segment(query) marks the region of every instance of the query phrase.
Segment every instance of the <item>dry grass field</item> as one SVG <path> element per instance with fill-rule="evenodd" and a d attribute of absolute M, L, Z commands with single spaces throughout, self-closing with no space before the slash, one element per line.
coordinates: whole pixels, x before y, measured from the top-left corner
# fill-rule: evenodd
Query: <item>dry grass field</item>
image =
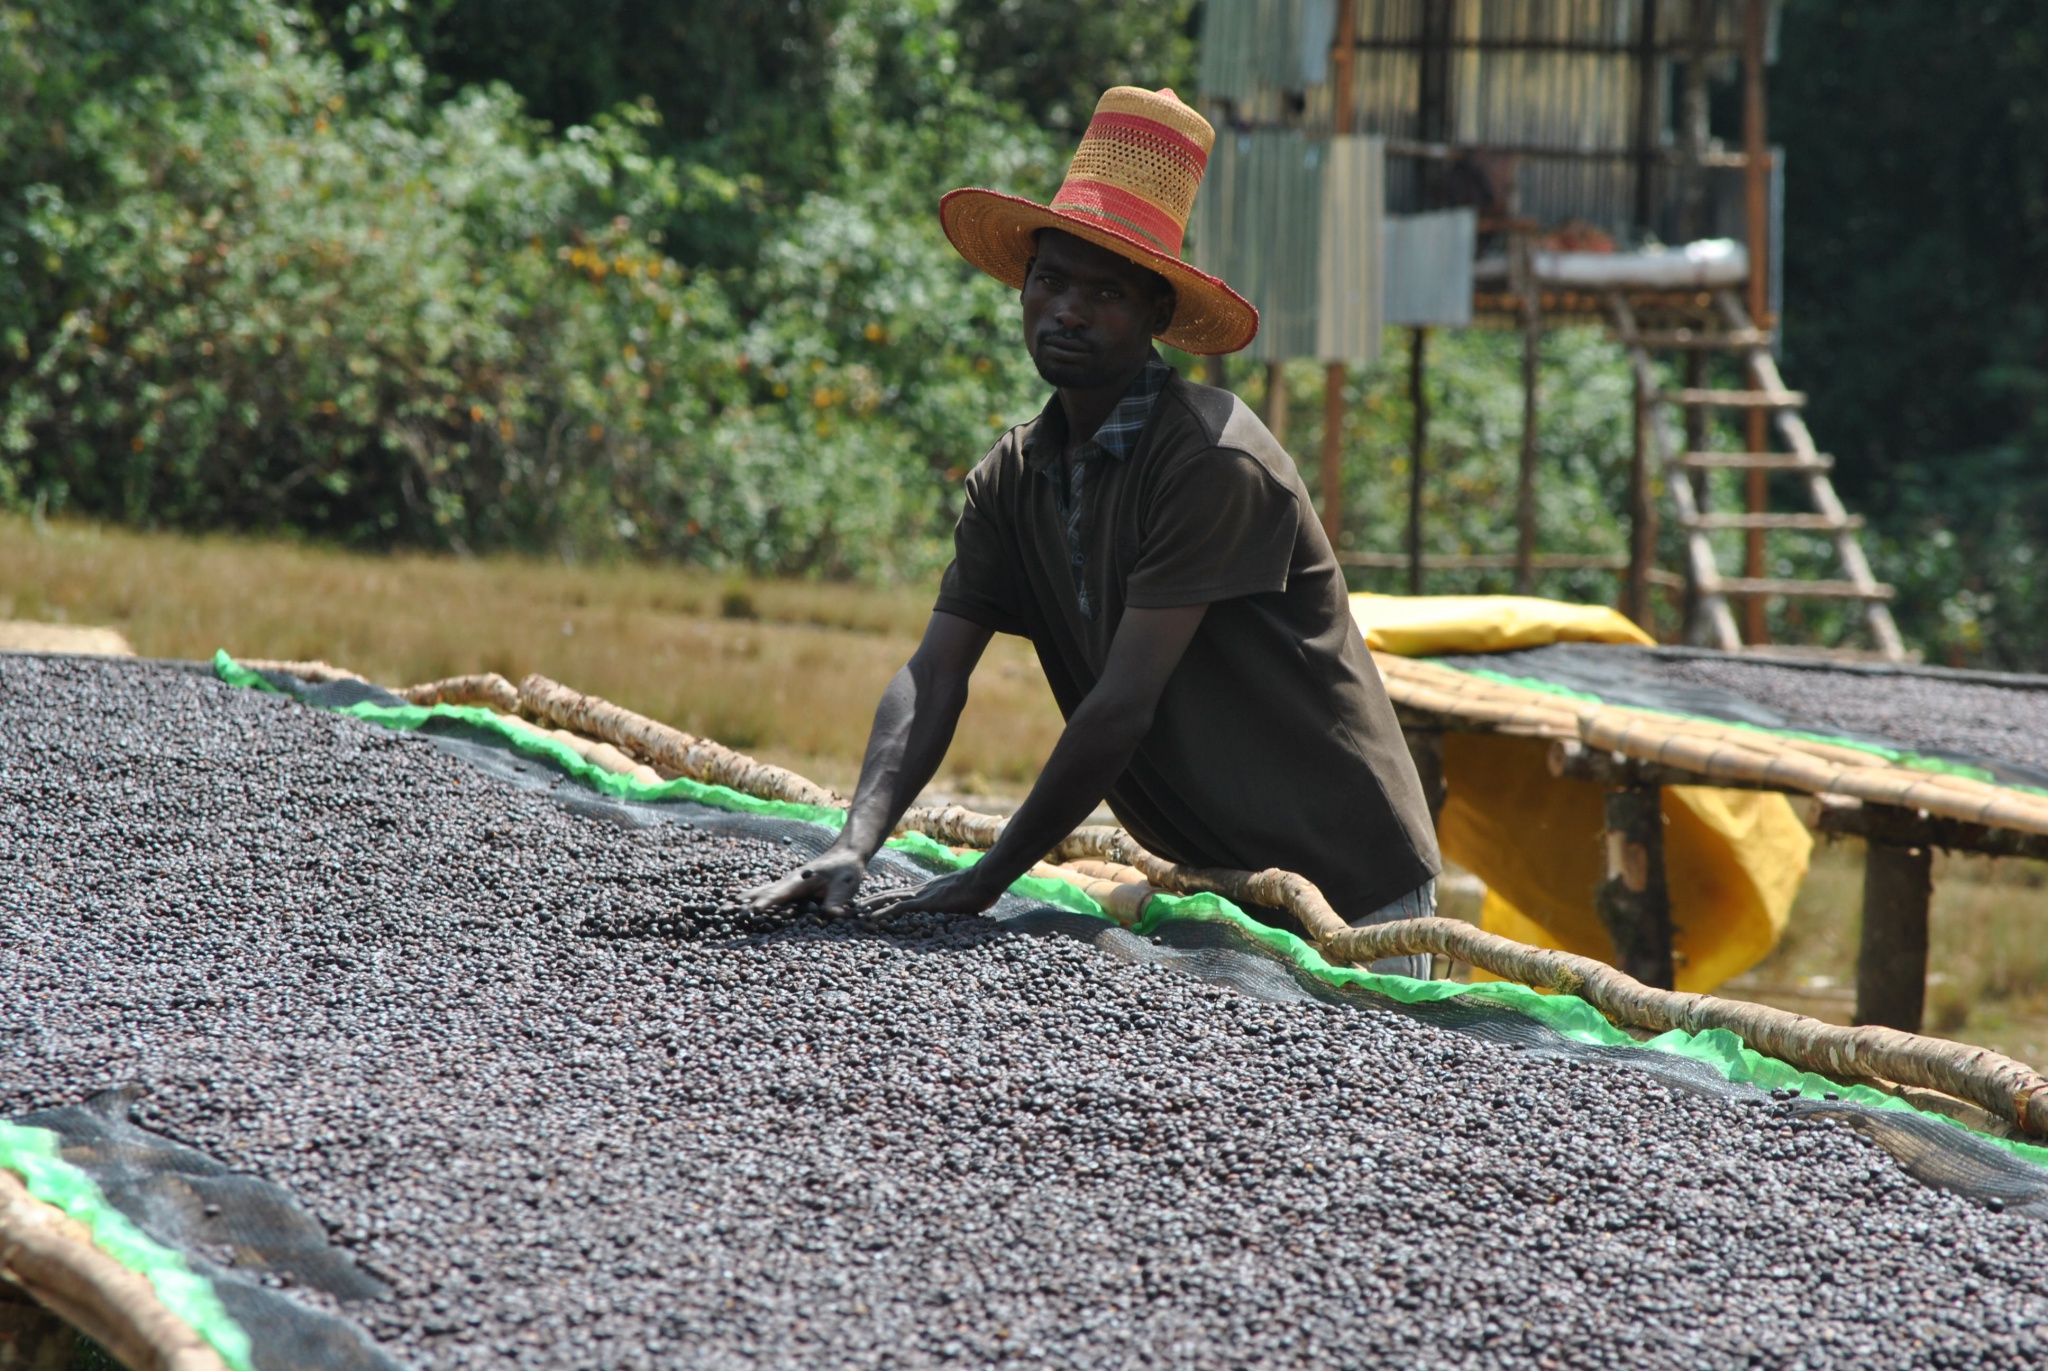
<path fill-rule="evenodd" d="M 700 571 L 638 565 L 574 566 L 517 558 L 370 557 L 272 540 L 173 536 L 0 517 L 0 618 L 95 624 L 120 630 L 142 656 L 208 659 L 218 647 L 238 656 L 326 660 L 387 684 L 407 684 L 473 671 L 494 670 L 514 680 L 535 671 L 844 789 L 854 781 L 878 693 L 915 647 L 931 605 L 931 589 L 882 590 L 807 583 L 726 580 Z M 938 783 L 957 793 L 1021 794 L 1058 736 L 1060 720 L 1028 644 L 999 637 L 977 671 L 969 707 Z"/>
<path fill-rule="evenodd" d="M 512 678 L 540 672 L 845 789 L 853 784 L 877 693 L 917 643 L 932 592 L 725 579 L 692 570 L 635 565 L 581 566 L 514 558 L 368 557 L 273 540 L 180 537 L 0 517 L 0 617 L 118 628 L 143 656 L 206 658 L 219 646 L 242 657 L 322 658 L 394 685 L 489 668 Z M 2036 1063 L 2048 1063 L 2048 872 L 2041 864 L 1942 856 L 1937 863 L 1928 1031 L 1984 1044 Z M 1844 842 L 1820 847 L 1785 940 L 1769 960 L 1724 991 L 1846 1023 L 1851 1012 L 1862 873 L 1861 846 Z M 962 795 L 1014 797 L 1023 793 L 1057 737 L 1060 721 L 1028 646 L 998 638 L 977 674 L 969 710 L 935 789 Z"/>
<path fill-rule="evenodd" d="M 2048 864 L 1937 853 L 1930 925 L 1930 972 L 1924 1032 L 1986 1046 L 2048 1068 Z M 1719 993 L 1765 1002 L 1834 1022 L 1849 1023 L 1853 1010 L 1864 851 L 1859 839 L 1820 844 L 1783 938 L 1769 959 Z"/>

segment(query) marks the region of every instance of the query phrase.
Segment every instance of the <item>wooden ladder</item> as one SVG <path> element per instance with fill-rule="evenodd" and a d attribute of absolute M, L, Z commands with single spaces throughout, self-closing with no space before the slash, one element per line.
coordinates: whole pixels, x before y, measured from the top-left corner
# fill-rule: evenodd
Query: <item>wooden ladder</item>
<path fill-rule="evenodd" d="M 1716 292 L 1716 316 L 1704 328 L 1640 329 L 1630 300 L 1618 291 L 1608 294 L 1608 305 L 1618 337 L 1629 354 L 1637 382 L 1639 419 L 1649 451 L 1671 496 L 1686 549 L 1685 576 L 1716 647 L 1736 652 L 1761 645 L 1744 643 L 1729 598 L 1772 596 L 1860 601 L 1875 655 L 1887 660 L 1904 660 L 1907 654 L 1887 604 L 1895 591 L 1876 580 L 1857 536 L 1864 522 L 1845 510 L 1828 476 L 1834 459 L 1819 452 L 1800 412 L 1806 396 L 1786 388 L 1770 350 L 1771 334 L 1755 327 L 1734 293 Z M 1843 579 L 1803 579 L 1723 575 L 1709 536 L 1718 530 L 1742 530 L 1758 537 L 1780 529 L 1831 534 Z M 1799 473 L 1812 509 L 1808 512 L 1706 513 L 1699 508 L 1692 482 L 1694 474 L 1718 470 Z M 1767 411 L 1789 452 L 1674 451 L 1668 413 L 1730 408 Z M 1742 358 L 1754 388 L 1737 390 L 1665 387 L 1652 364 L 1651 350 L 1734 353 Z"/>

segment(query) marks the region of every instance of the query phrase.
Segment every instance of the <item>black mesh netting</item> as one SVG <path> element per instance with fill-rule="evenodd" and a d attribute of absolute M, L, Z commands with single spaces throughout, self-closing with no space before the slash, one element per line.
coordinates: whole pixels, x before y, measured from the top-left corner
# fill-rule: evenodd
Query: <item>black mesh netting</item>
<path fill-rule="evenodd" d="M 132 1123 L 127 1114 L 135 1089 L 101 1091 L 81 1105 L 30 1112 L 11 1121 L 55 1133 L 63 1159 L 88 1174 L 110 1202 L 150 1237 L 183 1255 L 194 1270 L 208 1278 L 228 1315 L 252 1335 L 256 1365 L 263 1369 L 318 1366 L 336 1371 L 396 1371 L 397 1364 L 335 1308 L 388 1295 L 387 1286 L 367 1274 L 285 1190 Z M 325 1298 L 328 1308 L 312 1308 L 285 1293 L 289 1287 Z"/>

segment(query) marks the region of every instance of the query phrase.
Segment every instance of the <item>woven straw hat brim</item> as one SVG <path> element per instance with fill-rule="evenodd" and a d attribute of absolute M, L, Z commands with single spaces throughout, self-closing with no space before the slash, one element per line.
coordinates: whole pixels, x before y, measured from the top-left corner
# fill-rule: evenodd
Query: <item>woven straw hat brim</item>
<path fill-rule="evenodd" d="M 1258 330 L 1258 310 L 1226 284 L 1165 253 L 1104 228 L 1088 220 L 995 191 L 973 188 L 950 191 L 940 202 L 941 224 L 949 240 L 967 261 L 1014 289 L 1023 289 L 1026 264 L 1037 254 L 1033 234 L 1050 227 L 1079 236 L 1167 278 L 1176 290 L 1177 304 L 1171 325 L 1157 336 L 1172 346 L 1200 356 L 1236 352 L 1251 343 Z"/>

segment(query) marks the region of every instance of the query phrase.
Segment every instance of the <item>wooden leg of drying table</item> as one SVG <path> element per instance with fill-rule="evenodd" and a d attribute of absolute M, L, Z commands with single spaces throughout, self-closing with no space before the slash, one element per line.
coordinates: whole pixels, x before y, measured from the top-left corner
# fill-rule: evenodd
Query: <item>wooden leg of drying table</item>
<path fill-rule="evenodd" d="M 64 1371 L 72 1365 L 77 1336 L 73 1329 L 30 1299 L 27 1294 L 8 1282 L 0 1279 L 0 1366 L 15 1371 Z"/>
<path fill-rule="evenodd" d="M 1433 824 L 1440 827 L 1440 816 L 1447 795 L 1443 758 L 1443 734 L 1440 730 L 1415 728 L 1404 731 L 1405 739 L 1418 774 Z"/>
<path fill-rule="evenodd" d="M 1922 1026 L 1929 950 L 1929 911 L 1932 883 L 1932 849 L 1928 847 L 1898 847 L 1872 841 L 1867 848 L 1863 902 L 1863 924 L 1858 956 L 1855 1024 L 1890 1027 L 1916 1033 Z"/>
<path fill-rule="evenodd" d="M 1617 968 L 1648 986 L 1667 989 L 1673 986 L 1672 932 L 1665 866 L 1660 787 L 1652 785 L 1627 785 L 1610 788 L 1606 797 L 1606 878 L 1597 891 L 1596 909 L 1615 942 Z"/>

